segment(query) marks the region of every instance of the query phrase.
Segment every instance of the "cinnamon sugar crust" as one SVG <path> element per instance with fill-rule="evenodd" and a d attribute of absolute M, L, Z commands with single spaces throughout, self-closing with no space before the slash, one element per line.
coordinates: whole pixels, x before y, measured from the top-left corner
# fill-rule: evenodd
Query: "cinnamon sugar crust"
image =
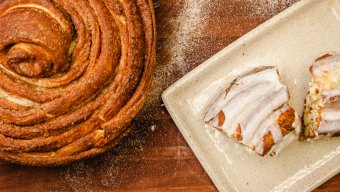
<path fill-rule="evenodd" d="M 2 0 L 0 4 L 0 158 L 15 163 L 37 166 L 54 166 L 66 164 L 103 153 L 118 144 L 131 130 L 130 124 L 141 109 L 146 100 L 150 88 L 155 64 L 156 42 L 156 28 L 152 0 L 88 0 L 84 1 L 42 0 Z"/>

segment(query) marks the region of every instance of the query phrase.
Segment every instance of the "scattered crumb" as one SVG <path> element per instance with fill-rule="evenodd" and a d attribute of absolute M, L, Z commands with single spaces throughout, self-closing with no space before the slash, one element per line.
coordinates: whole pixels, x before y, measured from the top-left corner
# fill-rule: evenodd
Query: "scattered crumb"
<path fill-rule="evenodd" d="M 152 132 L 155 130 L 156 126 L 157 125 L 153 125 L 150 127 Z"/>

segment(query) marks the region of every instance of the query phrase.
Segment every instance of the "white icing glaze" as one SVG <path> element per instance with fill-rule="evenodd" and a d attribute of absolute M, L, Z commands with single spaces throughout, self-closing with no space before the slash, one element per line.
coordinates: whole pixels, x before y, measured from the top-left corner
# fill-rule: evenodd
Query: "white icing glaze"
<path fill-rule="evenodd" d="M 331 101 L 331 99 L 340 96 L 340 55 L 336 55 L 316 62 L 312 67 L 314 81 L 317 82 L 321 96 L 322 95 L 323 100 L 322 102 L 321 121 L 317 130 L 317 134 L 327 134 L 332 135 L 336 133 L 340 132 L 340 105 L 339 101 L 337 102 Z"/>
<path fill-rule="evenodd" d="M 332 76 L 337 76 L 334 70 L 340 70 L 340 55 L 335 55 L 322 60 L 318 61 L 315 62 L 312 67 L 313 71 L 313 76 L 317 79 L 318 79 L 322 77 L 329 77 L 330 79 L 334 78 L 338 79 L 338 77 L 334 77 Z"/>
<path fill-rule="evenodd" d="M 338 96 L 340 96 L 340 89 L 332 89 L 334 90 L 323 91 L 322 94 L 325 98 L 325 102 L 328 103 L 330 102 L 330 98 Z"/>
<path fill-rule="evenodd" d="M 259 154 L 263 154 L 263 137 L 270 132 L 272 135 L 274 142 L 278 143 L 282 138 L 281 128 L 277 124 L 277 120 L 282 112 L 284 112 L 289 109 L 287 103 L 289 96 L 287 87 L 281 83 L 278 73 L 277 68 L 269 68 L 256 73 L 247 75 L 236 80 L 228 91 L 223 93 L 215 100 L 205 117 L 205 122 L 211 126 L 219 129 L 226 133 L 230 137 L 234 136 L 239 125 L 240 125 L 242 132 L 242 143 L 253 149 Z M 219 126 L 218 112 L 223 111 L 225 118 L 223 125 Z"/>
<path fill-rule="evenodd" d="M 282 87 L 281 89 L 268 93 L 257 100 L 251 105 L 249 109 L 247 109 L 245 113 L 246 115 L 242 114 L 238 117 L 240 121 L 239 122 L 242 128 L 242 132 L 243 138 L 242 143 L 249 145 L 252 138 L 253 138 L 256 131 L 261 128 L 260 124 L 266 119 L 267 119 L 270 114 L 288 100 L 288 95 L 287 91 L 285 87 Z"/>
<path fill-rule="evenodd" d="M 321 120 L 318 131 L 319 134 L 328 134 L 332 135 L 336 133 L 340 132 L 340 108 L 329 108 L 327 107 L 323 109 L 321 113 Z"/>
<path fill-rule="evenodd" d="M 258 129 L 251 142 L 251 146 L 255 148 L 255 150 L 258 154 L 262 154 L 263 152 L 263 136 L 268 134 L 270 132 L 272 133 L 275 144 L 276 143 L 282 139 L 282 134 L 280 129 L 276 123 L 275 123 L 282 111 L 282 109 L 280 109 L 271 114 L 268 118 L 264 120 L 264 122 L 260 125 L 261 129 Z"/>

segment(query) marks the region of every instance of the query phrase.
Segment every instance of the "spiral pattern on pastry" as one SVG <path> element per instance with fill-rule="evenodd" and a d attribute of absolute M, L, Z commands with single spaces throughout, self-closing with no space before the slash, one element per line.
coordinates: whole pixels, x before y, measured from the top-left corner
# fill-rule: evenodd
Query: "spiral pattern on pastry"
<path fill-rule="evenodd" d="M 130 130 L 130 124 L 142 107 L 146 99 L 151 84 L 153 71 L 155 63 L 155 45 L 156 39 L 154 14 L 151 0 L 1 0 L 0 5 L 0 158 L 11 162 L 29 165 L 45 166 L 62 165 L 102 153 L 116 145 L 122 137 L 126 136 Z"/>

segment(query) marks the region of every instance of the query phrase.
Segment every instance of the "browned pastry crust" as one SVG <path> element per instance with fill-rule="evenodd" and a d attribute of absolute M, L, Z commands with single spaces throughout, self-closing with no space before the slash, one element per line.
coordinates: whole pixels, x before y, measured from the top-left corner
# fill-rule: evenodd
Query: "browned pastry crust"
<path fill-rule="evenodd" d="M 146 99 L 151 84 L 153 71 L 155 63 L 155 45 L 156 41 L 155 22 L 152 0 L 1 0 L 0 6 L 0 158 L 7 161 L 28 165 L 41 166 L 54 166 L 66 164 L 102 153 L 116 145 L 120 139 L 127 135 L 131 129 L 129 125 L 142 107 Z"/>

